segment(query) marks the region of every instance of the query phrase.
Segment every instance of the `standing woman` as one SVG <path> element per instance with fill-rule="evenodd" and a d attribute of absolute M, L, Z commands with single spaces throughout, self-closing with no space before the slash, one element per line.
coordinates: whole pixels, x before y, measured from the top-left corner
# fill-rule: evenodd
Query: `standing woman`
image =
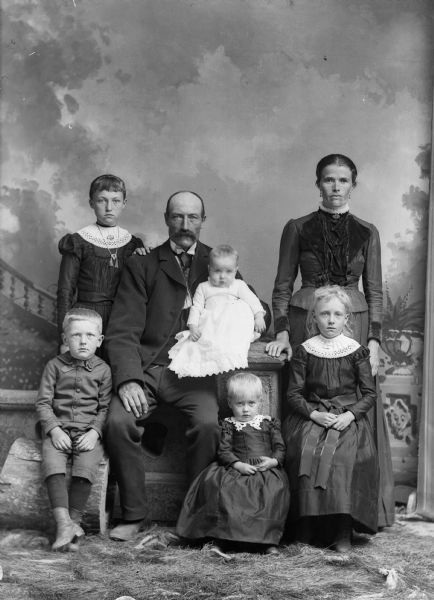
<path fill-rule="evenodd" d="M 383 301 L 381 262 L 381 249 L 378 231 L 374 225 L 360 219 L 349 212 L 349 202 L 352 190 L 356 187 L 357 169 L 352 159 L 340 154 L 332 154 L 321 158 L 316 169 L 316 184 L 319 189 L 321 199 L 318 210 L 300 218 L 290 220 L 285 226 L 281 238 L 278 267 L 272 298 L 276 339 L 268 344 L 266 349 L 270 356 L 278 357 L 284 351 L 291 357 L 292 348 L 307 340 L 306 321 L 316 288 L 327 285 L 338 285 L 345 288 L 352 305 L 353 337 L 361 344 L 369 347 L 372 372 L 374 376 L 378 373 Z M 393 477 L 389 442 L 385 418 L 377 382 L 377 403 L 375 411 L 371 416 L 374 426 L 380 465 L 379 527 L 390 526 L 394 520 Z M 301 276 L 301 288 L 293 294 L 294 283 L 300 269 Z M 363 293 L 359 289 L 360 277 L 363 284 Z"/>

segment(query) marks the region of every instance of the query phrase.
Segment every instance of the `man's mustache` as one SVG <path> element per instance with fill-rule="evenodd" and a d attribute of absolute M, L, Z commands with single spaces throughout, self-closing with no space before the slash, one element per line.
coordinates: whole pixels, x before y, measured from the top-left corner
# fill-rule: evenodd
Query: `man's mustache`
<path fill-rule="evenodd" d="M 196 235 L 192 231 L 186 230 L 182 230 L 173 234 L 171 237 L 172 240 L 175 241 L 178 239 L 187 237 L 194 241 L 196 240 Z"/>

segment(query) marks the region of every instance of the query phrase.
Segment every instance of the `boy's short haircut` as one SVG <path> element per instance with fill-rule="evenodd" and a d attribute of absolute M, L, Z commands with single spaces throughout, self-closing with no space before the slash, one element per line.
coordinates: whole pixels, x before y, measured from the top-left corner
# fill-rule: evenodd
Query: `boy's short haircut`
<path fill-rule="evenodd" d="M 228 401 L 234 398 L 239 397 L 253 396 L 262 398 L 263 390 L 261 379 L 257 376 L 248 372 L 239 372 L 230 377 L 227 382 L 227 389 Z"/>
<path fill-rule="evenodd" d="M 124 181 L 120 178 L 114 175 L 108 174 L 103 174 L 92 181 L 89 192 L 89 197 L 92 201 L 94 194 L 95 194 L 101 191 L 108 191 L 121 192 L 125 201 L 126 196 L 126 186 Z"/>
<path fill-rule="evenodd" d="M 209 256 L 209 262 L 211 263 L 213 259 L 218 258 L 224 256 L 230 256 L 235 258 L 236 264 L 238 264 L 238 260 L 239 256 L 238 252 L 231 246 L 226 244 L 222 244 L 215 247 L 210 251 Z"/>
<path fill-rule="evenodd" d="M 66 332 L 70 323 L 74 321 L 93 321 L 98 325 L 100 333 L 102 333 L 102 319 L 100 315 L 95 311 L 91 309 L 78 307 L 72 309 L 67 312 L 63 320 L 62 327 L 63 333 L 67 333 Z"/>

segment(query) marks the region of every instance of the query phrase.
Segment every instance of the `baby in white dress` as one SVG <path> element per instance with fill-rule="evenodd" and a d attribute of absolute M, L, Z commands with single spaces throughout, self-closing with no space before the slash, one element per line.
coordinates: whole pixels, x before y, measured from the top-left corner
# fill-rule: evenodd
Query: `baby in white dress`
<path fill-rule="evenodd" d="M 177 335 L 178 341 L 169 352 L 170 363 L 169 367 L 180 377 L 190 376 L 197 377 L 206 376 L 247 367 L 247 357 L 250 343 L 266 330 L 264 316 L 265 312 L 257 296 L 252 292 L 244 281 L 236 278 L 238 263 L 238 253 L 231 246 L 221 245 L 211 250 L 209 258 L 209 277 L 207 282 L 200 283 L 195 293 L 187 324 L 189 329 Z"/>

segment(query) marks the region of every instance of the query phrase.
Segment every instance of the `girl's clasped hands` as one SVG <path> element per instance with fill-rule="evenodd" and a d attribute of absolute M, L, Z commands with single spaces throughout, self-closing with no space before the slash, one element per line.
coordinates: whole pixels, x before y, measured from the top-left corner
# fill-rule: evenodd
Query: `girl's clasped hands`
<path fill-rule="evenodd" d="M 317 424 L 325 428 L 332 428 L 338 431 L 342 431 L 348 427 L 355 419 L 354 415 L 351 411 L 347 411 L 338 415 L 333 413 L 323 412 L 317 411 L 319 410 L 314 410 L 310 415 L 311 420 L 312 420 Z"/>

